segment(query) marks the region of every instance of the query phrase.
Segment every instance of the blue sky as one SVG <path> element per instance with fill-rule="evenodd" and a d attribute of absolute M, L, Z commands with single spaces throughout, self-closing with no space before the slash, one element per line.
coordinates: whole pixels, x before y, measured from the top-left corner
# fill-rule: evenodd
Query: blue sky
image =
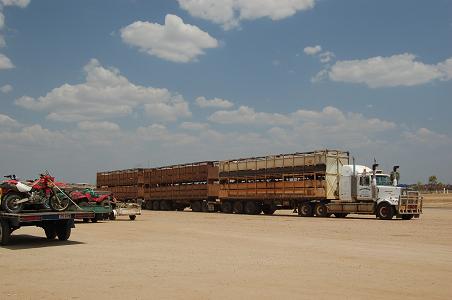
<path fill-rule="evenodd" d="M 452 125 L 450 114 L 452 105 L 452 1 L 358 1 L 306 0 L 281 1 L 237 0 L 94 1 L 1 0 L 0 31 L 0 93 L 0 170 L 4 173 L 14 172 L 23 177 L 32 177 L 45 168 L 68 181 L 93 181 L 97 170 L 153 166 L 210 159 L 225 159 L 255 155 L 313 150 L 328 147 L 349 150 L 362 164 L 370 164 L 375 156 L 387 170 L 394 164 L 401 164 L 402 181 L 415 182 L 435 173 L 441 181 L 452 182 Z"/>

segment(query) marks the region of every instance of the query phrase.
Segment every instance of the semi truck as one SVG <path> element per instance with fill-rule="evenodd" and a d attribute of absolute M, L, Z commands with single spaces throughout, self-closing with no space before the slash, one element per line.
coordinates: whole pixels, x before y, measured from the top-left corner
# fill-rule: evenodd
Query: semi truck
<path fill-rule="evenodd" d="M 349 152 L 334 150 L 321 150 L 310 152 L 267 156 L 224 161 L 219 162 L 219 179 L 220 183 L 219 200 L 223 212 L 232 213 L 261 214 L 272 214 L 278 209 L 293 209 L 297 211 L 299 216 L 306 217 L 316 216 L 321 217 L 335 216 L 341 218 L 351 213 L 376 215 L 379 219 L 391 219 L 395 216 L 405 219 L 417 218 L 422 212 L 422 199 L 418 192 L 408 190 L 398 186 L 399 175 L 397 165 L 391 174 L 385 174 L 378 169 L 378 164 L 374 163 L 372 168 L 351 163 Z"/>
<path fill-rule="evenodd" d="M 263 213 L 269 215 L 280 209 L 290 209 L 296 211 L 300 217 L 328 217 L 332 215 L 341 219 L 351 213 L 373 215 L 381 219 L 391 219 L 395 216 L 404 219 L 418 218 L 422 212 L 422 199 L 418 192 L 398 186 L 399 174 L 397 165 L 390 174 L 383 173 L 375 162 L 371 167 L 355 164 L 348 152 L 337 150 L 320 150 L 310 152 L 283 154 L 190 164 L 148 169 L 141 169 L 136 172 L 126 171 L 130 174 L 136 174 L 137 195 L 143 199 L 143 208 L 158 210 L 182 210 L 188 206 L 194 211 L 255 214 Z M 118 182 L 120 171 L 114 171 L 110 176 L 105 172 L 97 173 L 102 182 Z M 126 182 L 130 185 L 132 176 Z"/>

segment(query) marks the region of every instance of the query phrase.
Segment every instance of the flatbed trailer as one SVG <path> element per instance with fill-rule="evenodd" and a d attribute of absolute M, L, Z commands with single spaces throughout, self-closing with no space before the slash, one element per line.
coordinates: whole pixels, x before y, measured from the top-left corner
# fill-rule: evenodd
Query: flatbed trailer
<path fill-rule="evenodd" d="M 75 228 L 74 219 L 94 218 L 94 212 L 76 211 L 66 211 L 62 212 L 44 211 L 40 211 L 24 211 L 20 213 L 12 213 L 0 212 L 0 245 L 6 245 L 9 243 L 12 232 L 24 226 L 35 226 L 43 228 L 47 239 L 52 240 L 58 237 L 59 240 L 64 241 L 68 240 L 70 236 L 72 228 Z"/>
<path fill-rule="evenodd" d="M 90 221 L 94 223 L 98 221 L 104 220 L 108 220 L 111 215 L 113 211 L 113 208 L 110 202 L 108 205 L 100 205 L 97 203 L 93 202 L 89 202 L 88 204 L 82 205 L 79 206 L 82 211 L 85 212 L 92 213 L 92 217 L 88 217 L 83 215 L 83 214 L 77 216 L 76 219 L 81 219 L 86 223 Z M 75 209 L 74 210 L 79 208 L 73 207 Z"/>
<path fill-rule="evenodd" d="M 141 204 L 137 203 L 131 203 L 117 202 L 112 204 L 113 210 L 109 217 L 110 220 L 114 220 L 117 218 L 115 217 L 124 216 L 128 216 L 130 220 L 134 221 L 135 220 L 137 215 L 141 215 Z"/>

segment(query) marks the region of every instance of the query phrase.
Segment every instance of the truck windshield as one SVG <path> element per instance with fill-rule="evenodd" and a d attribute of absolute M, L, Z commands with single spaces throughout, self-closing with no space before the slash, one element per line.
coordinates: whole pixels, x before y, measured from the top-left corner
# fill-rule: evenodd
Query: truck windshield
<path fill-rule="evenodd" d="M 389 176 L 387 175 L 376 175 L 376 182 L 377 186 L 391 186 L 392 184 Z"/>

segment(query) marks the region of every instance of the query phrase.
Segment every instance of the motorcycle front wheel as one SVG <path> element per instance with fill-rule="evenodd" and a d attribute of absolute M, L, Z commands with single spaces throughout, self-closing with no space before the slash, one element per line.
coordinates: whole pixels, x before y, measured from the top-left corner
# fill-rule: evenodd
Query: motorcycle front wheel
<path fill-rule="evenodd" d="M 51 196 L 49 200 L 49 204 L 50 208 L 54 211 L 62 211 L 66 210 L 69 206 L 70 202 L 70 200 L 67 196 L 63 195 L 60 195 L 56 196 L 55 194 Z"/>
<path fill-rule="evenodd" d="M 2 201 L 1 205 L 3 210 L 9 213 L 18 213 L 22 211 L 23 207 L 23 203 L 18 203 L 16 202 L 22 199 L 22 197 L 16 194 L 12 194 L 7 196 L 6 196 Z"/>

